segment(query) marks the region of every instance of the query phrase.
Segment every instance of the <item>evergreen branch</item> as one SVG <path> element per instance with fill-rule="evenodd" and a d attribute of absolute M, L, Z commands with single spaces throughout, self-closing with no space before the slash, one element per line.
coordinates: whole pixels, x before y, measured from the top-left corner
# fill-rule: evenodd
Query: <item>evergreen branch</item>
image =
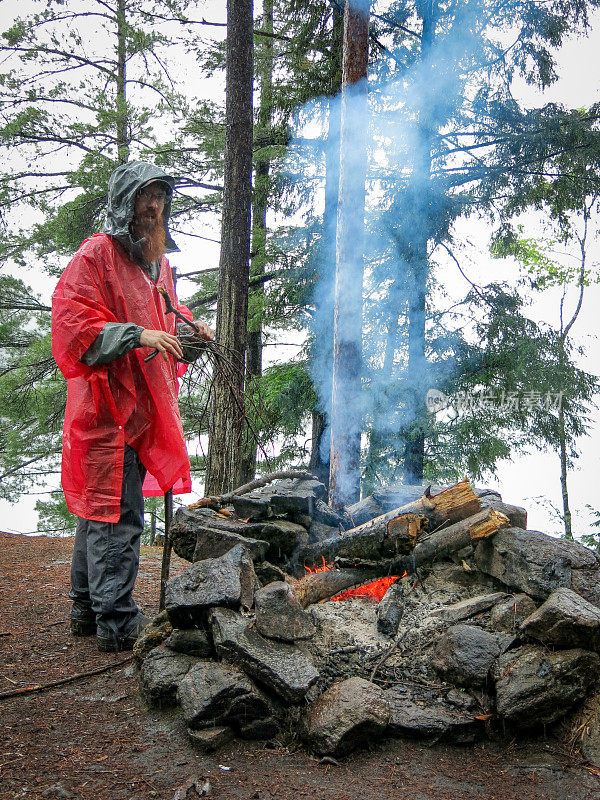
<path fill-rule="evenodd" d="M 251 279 L 248 284 L 249 288 L 261 285 L 288 272 L 288 270 L 282 269 Z M 218 293 L 212 293 L 196 300 L 187 303 L 188 308 L 193 309 L 216 302 L 218 298 Z"/>
<path fill-rule="evenodd" d="M 115 70 L 102 65 L 104 64 L 115 64 L 108 59 L 100 59 L 97 61 L 93 61 L 77 54 L 45 46 L 28 47 L 6 46 L 0 46 L 0 52 L 19 52 L 27 54 L 36 53 L 42 53 L 48 55 L 56 55 L 68 62 L 71 59 L 77 61 L 79 66 L 87 66 L 109 75 L 113 80 L 115 75 Z"/>

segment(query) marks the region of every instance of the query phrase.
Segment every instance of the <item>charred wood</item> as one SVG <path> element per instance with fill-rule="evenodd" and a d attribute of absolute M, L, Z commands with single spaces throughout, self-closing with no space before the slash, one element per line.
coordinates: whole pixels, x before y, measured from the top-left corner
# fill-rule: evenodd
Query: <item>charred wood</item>
<path fill-rule="evenodd" d="M 345 569 L 341 570 L 334 569 L 307 575 L 293 585 L 293 592 L 300 605 L 305 608 L 312 604 L 329 599 L 334 596 L 353 587 L 362 585 L 379 577 L 377 571 L 372 572 L 360 569 Z"/>

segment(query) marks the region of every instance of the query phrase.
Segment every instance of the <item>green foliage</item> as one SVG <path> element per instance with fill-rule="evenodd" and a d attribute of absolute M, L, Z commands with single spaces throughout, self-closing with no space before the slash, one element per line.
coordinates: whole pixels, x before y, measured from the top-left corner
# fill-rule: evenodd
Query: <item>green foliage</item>
<path fill-rule="evenodd" d="M 52 536 L 61 535 L 74 535 L 77 522 L 77 518 L 70 513 L 67 508 L 64 496 L 62 492 L 58 495 L 54 495 L 47 501 L 40 500 L 36 501 L 35 508 L 39 515 L 37 529 L 41 533 Z"/>

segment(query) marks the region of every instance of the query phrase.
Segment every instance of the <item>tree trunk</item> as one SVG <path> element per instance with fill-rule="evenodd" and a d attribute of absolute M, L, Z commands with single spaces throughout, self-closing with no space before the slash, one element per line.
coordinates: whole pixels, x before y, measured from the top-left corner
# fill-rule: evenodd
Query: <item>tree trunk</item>
<path fill-rule="evenodd" d="M 564 410 L 561 398 L 558 414 L 558 426 L 561 490 L 563 509 L 562 514 L 565 538 L 573 540 L 572 525 L 572 517 L 569 504 L 569 499 L 567 479 L 568 471 L 567 437 L 566 436 Z M 560 346 L 561 348 L 559 356 L 559 369 L 561 376 L 564 372 L 564 348 L 565 342 L 561 337 Z"/>
<path fill-rule="evenodd" d="M 320 396 L 327 399 L 320 410 L 315 409 L 312 413 L 312 427 L 310 468 L 328 488 L 329 485 L 331 433 L 328 416 L 330 412 L 332 388 L 333 340 L 333 308 L 329 300 L 333 295 L 335 275 L 337 217 L 338 209 L 340 152 L 340 133 L 341 107 L 338 93 L 341 87 L 342 71 L 343 17 L 335 7 L 333 13 L 332 50 L 331 56 L 339 65 L 332 82 L 328 113 L 328 129 L 325 150 L 325 189 L 322 244 L 320 253 L 319 288 L 320 298 L 326 298 L 325 303 L 317 300 L 315 312 L 315 326 L 320 332 L 311 352 L 312 372 L 318 374 Z"/>
<path fill-rule="evenodd" d="M 332 433 L 330 467 L 330 503 L 335 508 L 354 503 L 360 499 L 360 448 L 362 423 L 361 398 L 363 248 L 366 162 L 368 44 L 369 40 L 369 3 L 362 2 L 359 10 L 348 0 L 345 5 L 341 113 L 339 200 L 337 224 L 331 429 Z"/>
<path fill-rule="evenodd" d="M 421 108 L 419 117 L 418 136 L 412 180 L 412 188 L 415 199 L 415 213 L 414 238 L 410 244 L 411 255 L 410 262 L 411 267 L 408 318 L 408 352 L 407 379 L 411 384 L 408 390 L 406 412 L 408 419 L 403 434 L 405 440 L 404 463 L 405 483 L 419 483 L 423 480 L 425 439 L 423 425 L 426 413 L 425 396 L 427 389 L 425 385 L 427 364 L 425 351 L 427 278 L 429 270 L 427 246 L 430 235 L 427 224 L 432 159 L 431 155 L 433 134 L 425 110 Z M 422 21 L 421 61 L 426 62 L 434 41 L 435 31 L 434 2 L 427 2 L 421 7 Z"/>
<path fill-rule="evenodd" d="M 325 415 L 316 410 L 312 411 L 312 419 L 311 452 L 309 463 L 309 471 L 315 475 L 321 482 L 328 486 L 329 480 L 329 463 L 324 461 L 321 454 L 321 445 L 327 426 Z"/>
<path fill-rule="evenodd" d="M 270 158 L 260 152 L 256 155 L 255 178 L 252 206 L 252 257 L 250 272 L 253 279 L 265 274 L 265 253 L 267 233 L 267 213 L 269 202 L 269 184 Z M 258 135 L 268 139 L 271 131 L 273 110 L 273 37 L 260 37 L 261 51 L 259 76 L 260 90 L 260 106 L 258 114 Z M 255 303 L 250 302 L 251 313 L 248 319 L 248 332 L 246 362 L 246 372 L 247 388 L 251 387 L 252 381 L 262 375 L 262 298 L 265 289 L 261 286 L 252 293 L 256 299 Z M 241 470 L 241 482 L 245 483 L 251 480 L 256 472 L 257 441 L 247 430 L 244 442 Z M 263 0 L 263 24 L 260 28 L 267 33 L 273 34 L 273 0 Z"/>
<path fill-rule="evenodd" d="M 399 445 L 397 432 L 389 429 L 381 422 L 388 421 L 393 411 L 390 405 L 390 399 L 378 393 L 374 401 L 372 425 L 369 434 L 369 444 L 363 484 L 363 493 L 368 496 L 378 487 L 396 481 L 396 475 L 390 472 L 390 467 L 397 467 L 402 454 L 394 452 Z M 396 278 L 390 288 L 388 296 L 388 317 L 383 366 L 376 378 L 380 387 L 392 387 L 394 357 L 398 347 L 399 331 L 399 319 L 405 297 L 401 290 L 402 282 Z"/>
<path fill-rule="evenodd" d="M 118 0 L 117 13 L 117 64 L 116 99 L 117 121 L 116 120 L 117 157 L 118 163 L 122 164 L 128 162 L 129 154 L 128 115 L 127 106 L 126 83 L 126 0 Z"/>
<path fill-rule="evenodd" d="M 217 371 L 214 378 L 207 463 L 206 494 L 217 495 L 231 490 L 241 482 L 242 444 L 246 425 L 243 410 L 250 246 L 250 214 L 252 194 L 253 76 L 253 0 L 227 0 L 226 132 L 224 185 L 216 340 L 237 367 L 231 383 Z M 232 392 L 240 403 L 233 402 Z"/>
<path fill-rule="evenodd" d="M 156 537 L 156 515 L 155 510 L 151 511 L 150 528 L 150 546 L 154 545 Z"/>

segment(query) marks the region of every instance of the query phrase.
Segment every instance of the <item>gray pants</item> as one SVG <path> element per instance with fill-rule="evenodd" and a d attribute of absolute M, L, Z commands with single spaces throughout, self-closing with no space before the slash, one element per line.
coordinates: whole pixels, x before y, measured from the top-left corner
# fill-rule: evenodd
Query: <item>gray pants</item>
<path fill-rule="evenodd" d="M 98 637 L 111 639 L 126 638 L 135 626 L 135 621 L 139 611 L 132 594 L 139 567 L 140 538 L 143 528 L 144 501 L 142 491 L 142 483 L 145 471 L 136 452 L 126 444 L 125 448 L 120 520 L 115 524 L 78 518 L 71 571 L 71 590 L 69 596 L 73 601 L 72 618 L 91 621 L 95 619 Z"/>

